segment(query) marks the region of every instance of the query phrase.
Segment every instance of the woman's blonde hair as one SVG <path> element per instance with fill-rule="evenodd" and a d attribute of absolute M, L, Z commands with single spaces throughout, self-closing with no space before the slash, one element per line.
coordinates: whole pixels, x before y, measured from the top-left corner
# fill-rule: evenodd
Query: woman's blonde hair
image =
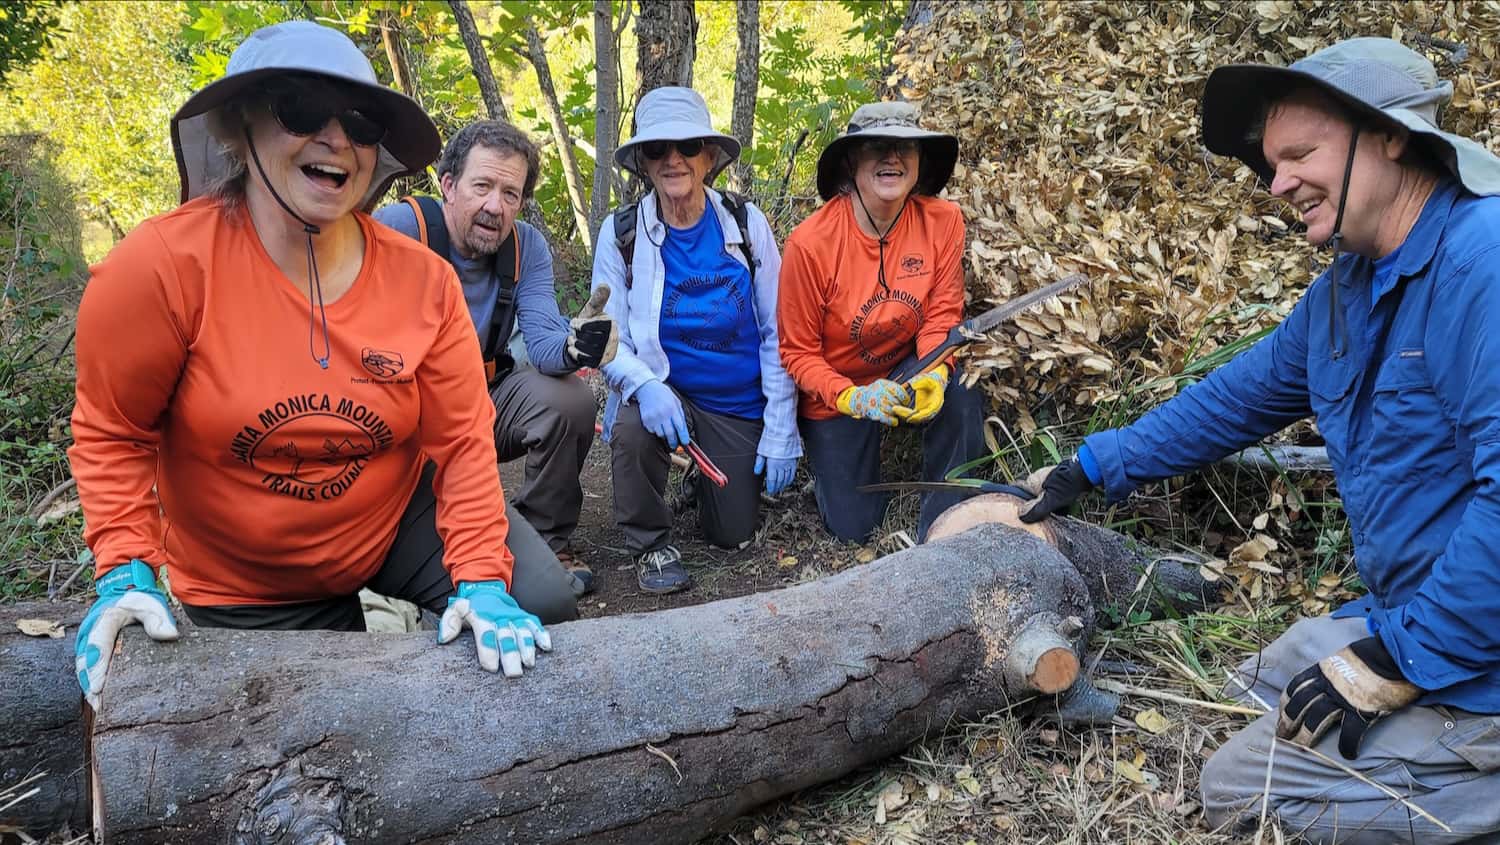
<path fill-rule="evenodd" d="M 204 194 L 218 200 L 228 212 L 234 212 L 244 206 L 248 174 L 246 136 L 250 113 L 257 104 L 259 98 L 249 94 L 243 94 L 226 102 L 207 115 L 207 127 L 210 134 L 220 146 L 226 167 L 225 171 L 214 178 L 205 186 Z"/>

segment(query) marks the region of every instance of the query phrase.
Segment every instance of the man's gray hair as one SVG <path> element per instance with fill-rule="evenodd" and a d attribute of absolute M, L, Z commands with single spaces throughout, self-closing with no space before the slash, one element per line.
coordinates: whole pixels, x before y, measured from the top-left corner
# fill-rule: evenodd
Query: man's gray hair
<path fill-rule="evenodd" d="M 482 120 L 467 125 L 449 140 L 438 163 L 437 170 L 439 179 L 451 173 L 456 180 L 461 177 L 470 152 L 476 144 L 501 153 L 520 155 L 526 162 L 527 171 L 522 194 L 523 199 L 531 199 L 540 169 L 539 149 L 521 130 L 506 122 L 494 120 Z"/>

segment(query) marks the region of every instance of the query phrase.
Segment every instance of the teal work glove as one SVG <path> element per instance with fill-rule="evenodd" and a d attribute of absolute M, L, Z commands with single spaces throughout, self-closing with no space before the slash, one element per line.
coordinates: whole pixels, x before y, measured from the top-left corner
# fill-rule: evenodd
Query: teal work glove
<path fill-rule="evenodd" d="M 879 379 L 869 385 L 846 387 L 837 397 L 836 408 L 842 413 L 853 418 L 875 421 L 888 426 L 895 426 L 899 421 L 893 410 L 898 406 L 906 405 L 909 401 L 909 394 L 905 387 L 889 379 Z"/>
<path fill-rule="evenodd" d="M 798 458 L 768 458 L 758 454 L 753 472 L 757 475 L 765 474 L 765 480 L 766 492 L 771 495 L 777 495 L 790 485 L 795 475 Z"/>
<path fill-rule="evenodd" d="M 646 429 L 666 441 L 669 450 L 674 450 L 691 442 L 687 419 L 681 402 L 674 391 L 658 379 L 652 379 L 641 385 L 633 396 L 639 406 L 642 422 Z"/>
<path fill-rule="evenodd" d="M 179 632 L 165 595 L 158 587 L 155 573 L 150 565 L 138 559 L 110 570 L 96 581 L 95 586 L 99 597 L 81 623 L 75 641 L 75 665 L 83 694 L 91 707 L 97 709 L 117 636 L 122 628 L 133 623 L 142 624 L 148 636 L 157 641 L 172 641 L 179 638 Z"/>
<path fill-rule="evenodd" d="M 536 648 L 551 651 L 550 637 L 537 617 L 521 609 L 508 593 L 504 582 L 503 581 L 460 582 L 456 594 L 448 599 L 448 607 L 439 622 L 438 643 L 445 644 L 455 639 L 465 626 L 473 630 L 480 666 L 491 673 L 503 669 L 505 677 L 519 677 L 522 673 L 522 667 L 534 667 Z"/>

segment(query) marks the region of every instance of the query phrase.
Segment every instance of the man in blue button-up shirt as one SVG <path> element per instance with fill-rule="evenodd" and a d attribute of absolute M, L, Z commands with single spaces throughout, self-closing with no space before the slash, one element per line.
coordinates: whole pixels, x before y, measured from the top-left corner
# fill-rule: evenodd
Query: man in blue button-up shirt
<path fill-rule="evenodd" d="M 1278 708 L 1232 738 L 1210 760 L 1200 778 L 1206 816 L 1213 825 L 1256 822 L 1264 795 L 1282 823 L 1317 842 L 1461 841 L 1500 830 L 1500 625 L 1500 161 L 1472 142 L 1436 129 L 1436 107 L 1452 95 L 1426 59 L 1388 39 L 1355 39 L 1334 45 L 1286 68 L 1246 65 L 1219 68 L 1208 81 L 1202 108 L 1208 148 L 1243 160 L 1302 214 L 1309 241 L 1333 247 L 1333 262 L 1271 336 L 1130 426 L 1090 435 L 1073 459 L 1046 472 L 1026 520 L 1042 519 L 1097 484 L 1118 500 L 1141 484 L 1194 470 L 1312 414 L 1325 438 L 1352 531 L 1357 569 L 1370 594 L 1326 617 L 1302 621 L 1241 668 L 1235 696 Z M 1279 746 L 1269 773 L 1267 759 L 1276 736 L 1295 744 Z"/>

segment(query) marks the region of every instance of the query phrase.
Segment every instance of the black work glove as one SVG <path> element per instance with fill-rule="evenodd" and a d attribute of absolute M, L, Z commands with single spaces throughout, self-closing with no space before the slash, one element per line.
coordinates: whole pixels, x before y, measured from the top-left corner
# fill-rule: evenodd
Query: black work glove
<path fill-rule="evenodd" d="M 1341 724 L 1338 747 L 1345 760 L 1357 757 L 1364 734 L 1380 718 L 1415 702 L 1422 690 L 1406 680 L 1378 637 L 1371 636 L 1354 642 L 1296 675 L 1282 691 L 1276 734 L 1280 738 L 1310 748 L 1335 724 Z"/>
<path fill-rule="evenodd" d="M 1023 485 L 1037 494 L 1019 515 L 1024 523 L 1035 523 L 1057 512 L 1066 510 L 1081 496 L 1094 487 L 1076 456 L 1064 462 L 1033 474 Z"/>
<path fill-rule="evenodd" d="M 565 348 L 565 358 L 572 367 L 600 367 L 614 359 L 618 344 L 618 329 L 616 323 L 603 310 L 610 296 L 610 287 L 602 286 L 594 290 L 580 314 L 570 322 L 570 331 Z"/>

